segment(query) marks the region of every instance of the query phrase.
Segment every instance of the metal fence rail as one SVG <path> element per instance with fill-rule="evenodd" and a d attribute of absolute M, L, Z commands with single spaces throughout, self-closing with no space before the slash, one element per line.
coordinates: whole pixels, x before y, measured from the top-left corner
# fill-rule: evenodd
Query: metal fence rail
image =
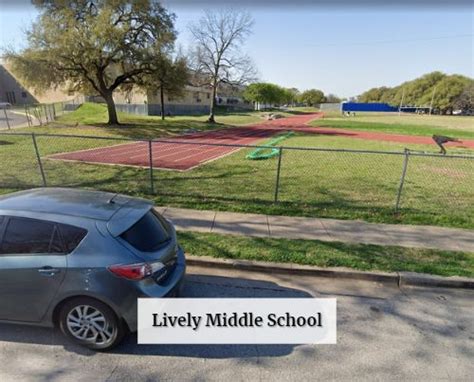
<path fill-rule="evenodd" d="M 26 127 L 41 126 L 56 120 L 56 118 L 74 110 L 83 102 L 82 98 L 65 101 L 52 103 L 16 105 L 8 109 L 4 108 L 0 110 L 0 118 L 5 122 L 0 124 L 0 130 L 10 130 L 16 127 Z M 18 116 L 22 116 L 20 123 L 16 120 Z"/>
<path fill-rule="evenodd" d="M 277 157 L 265 160 L 250 160 L 245 158 L 248 153 L 257 148 L 270 149 L 274 146 L 210 143 L 176 139 L 159 139 L 151 140 L 116 137 L 4 132 L 0 134 L 0 189 L 18 189 L 41 186 L 83 187 L 142 195 L 158 195 L 184 199 L 231 201 L 235 203 L 263 202 L 272 204 L 301 205 L 315 206 L 320 209 L 363 210 L 377 209 L 392 212 L 419 211 L 434 217 L 449 210 L 452 215 L 458 214 L 466 219 L 474 219 L 474 155 L 444 155 L 411 151 L 384 151 L 281 146 Z M 187 171 L 172 171 L 153 167 L 154 160 L 166 146 L 168 150 L 174 144 L 189 145 L 189 151 L 210 150 L 217 151 L 221 148 L 234 148 L 233 153 Z M 135 166 L 119 165 L 102 157 L 86 161 L 54 159 L 57 154 L 91 150 L 134 142 L 141 143 L 140 150 L 147 150 L 148 161 Z M 54 118 L 54 109 L 42 113 L 51 113 Z M 137 153 L 129 152 L 131 158 Z"/>

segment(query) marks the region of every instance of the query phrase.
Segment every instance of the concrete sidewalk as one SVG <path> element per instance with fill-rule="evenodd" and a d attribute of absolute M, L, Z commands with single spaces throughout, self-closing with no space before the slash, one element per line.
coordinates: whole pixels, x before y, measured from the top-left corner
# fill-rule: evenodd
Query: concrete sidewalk
<path fill-rule="evenodd" d="M 166 217 L 172 220 L 178 230 L 211 233 L 261 237 L 316 240 L 330 242 L 335 241 L 342 242 L 424 248 L 470 252 L 474 252 L 474 230 L 469 230 L 426 226 L 404 225 L 376 224 L 359 221 L 263 215 L 208 211 L 163 207 L 155 208 Z"/>

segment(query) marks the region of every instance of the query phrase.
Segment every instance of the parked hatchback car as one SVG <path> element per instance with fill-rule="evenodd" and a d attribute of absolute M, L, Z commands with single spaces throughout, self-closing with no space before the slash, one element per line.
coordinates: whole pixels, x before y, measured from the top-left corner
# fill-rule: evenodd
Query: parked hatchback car
<path fill-rule="evenodd" d="M 93 349 L 106 350 L 118 344 L 126 333 L 137 329 L 137 297 L 168 297 L 178 295 L 185 273 L 185 260 L 183 250 L 179 247 L 173 225 L 153 209 L 153 204 L 148 201 L 111 193 L 59 188 L 41 188 L 0 196 L 0 322 L 22 323 L 45 326 L 58 326 L 65 335 L 77 343 Z"/>

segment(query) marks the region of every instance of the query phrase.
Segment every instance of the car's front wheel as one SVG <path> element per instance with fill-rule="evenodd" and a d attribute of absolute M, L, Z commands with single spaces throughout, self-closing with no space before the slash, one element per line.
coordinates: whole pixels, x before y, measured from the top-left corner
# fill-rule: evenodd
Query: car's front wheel
<path fill-rule="evenodd" d="M 59 322 L 61 331 L 69 338 L 81 345 L 96 350 L 108 350 L 117 345 L 122 339 L 125 333 L 125 328 L 122 322 L 108 306 L 96 300 L 85 297 L 81 297 L 69 301 L 65 303 L 60 312 Z"/>

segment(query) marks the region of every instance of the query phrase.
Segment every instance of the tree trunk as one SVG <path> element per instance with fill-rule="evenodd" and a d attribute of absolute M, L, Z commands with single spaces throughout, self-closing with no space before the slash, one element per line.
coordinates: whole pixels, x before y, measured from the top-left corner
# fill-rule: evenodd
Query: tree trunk
<path fill-rule="evenodd" d="M 162 85 L 160 88 L 160 94 L 161 112 L 161 119 L 163 120 L 165 119 L 165 115 L 164 98 L 164 90 Z"/>
<path fill-rule="evenodd" d="M 207 121 L 209 123 L 215 123 L 215 114 L 216 96 L 217 85 L 216 81 L 214 81 L 213 86 L 213 92 L 210 107 L 210 113 L 209 117 Z"/>
<path fill-rule="evenodd" d="M 108 124 L 111 125 L 117 125 L 119 124 L 114 100 L 111 92 L 108 93 L 104 94 L 103 97 L 105 100 L 107 105 L 108 115 Z"/>

